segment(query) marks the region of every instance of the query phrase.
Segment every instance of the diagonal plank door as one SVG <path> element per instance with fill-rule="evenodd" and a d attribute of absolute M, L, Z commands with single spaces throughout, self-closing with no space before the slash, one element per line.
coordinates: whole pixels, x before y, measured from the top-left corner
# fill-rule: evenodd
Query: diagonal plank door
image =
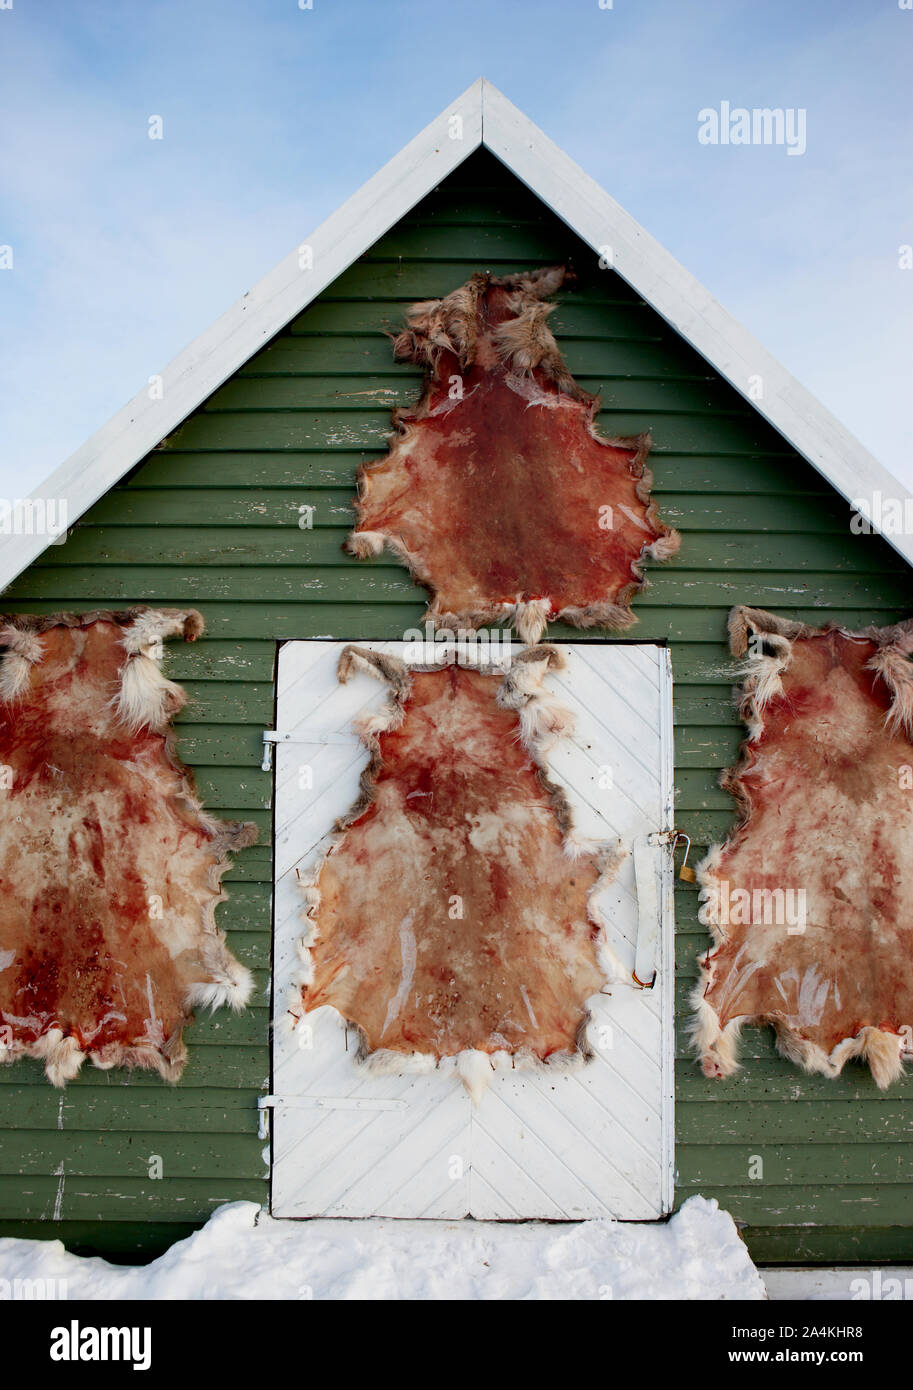
<path fill-rule="evenodd" d="M 620 839 L 629 851 L 619 874 L 598 900 L 610 943 L 629 980 L 641 931 L 633 848 L 637 842 L 655 870 L 656 893 L 640 893 L 656 915 L 655 986 L 650 991 L 622 982 L 591 998 L 588 1037 L 595 1055 L 581 1070 L 572 1073 L 496 1072 L 477 1108 L 452 1073 L 365 1076 L 353 1062 L 353 1044 L 333 1009 L 317 1009 L 292 1036 L 279 1026 L 274 1035 L 274 1078 L 272 1212 L 285 1218 L 324 1215 L 510 1219 L 655 1218 L 672 1209 L 672 859 L 667 848 L 643 849 L 648 836 L 672 828 L 671 673 L 667 650 L 651 644 L 562 645 L 568 668 L 545 679 L 576 719 L 575 733 L 550 754 L 551 775 L 568 793 L 579 833 L 603 841 Z M 277 729 L 289 739 L 276 747 L 275 958 L 278 1015 L 282 1013 L 303 927 L 297 874 L 311 867 L 334 820 L 351 806 L 368 755 L 352 731 L 352 719 L 382 703 L 386 691 L 366 676 L 340 687 L 334 674 L 342 643 L 301 641 L 280 648 Z M 403 642 L 361 644 L 403 656 Z"/>

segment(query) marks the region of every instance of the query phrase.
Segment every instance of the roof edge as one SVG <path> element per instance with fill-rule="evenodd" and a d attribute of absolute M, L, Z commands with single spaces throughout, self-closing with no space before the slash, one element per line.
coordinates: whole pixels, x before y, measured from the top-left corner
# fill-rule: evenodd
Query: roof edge
<path fill-rule="evenodd" d="M 144 388 L 30 494 L 33 501 L 65 500 L 72 525 L 210 395 L 479 146 L 484 145 L 599 255 L 611 248 L 610 265 L 851 504 L 877 493 L 904 500 L 908 492 L 893 475 L 650 235 L 620 205 L 486 79 L 480 78 L 461 94 L 309 236 L 163 370 L 154 400 Z M 0 552 L 0 589 L 4 588 L 53 543 L 53 536 L 8 536 Z M 873 522 L 872 527 L 912 566 L 913 537 L 888 535 Z M 760 400 L 749 394 L 758 376 L 764 389 Z"/>

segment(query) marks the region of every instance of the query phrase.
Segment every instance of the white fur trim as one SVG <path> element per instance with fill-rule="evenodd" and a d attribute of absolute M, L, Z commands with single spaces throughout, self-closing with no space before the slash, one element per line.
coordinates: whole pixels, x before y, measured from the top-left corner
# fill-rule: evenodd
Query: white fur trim
<path fill-rule="evenodd" d="M 125 629 L 122 644 L 128 655 L 154 655 L 163 641 L 175 636 L 198 636 L 203 630 L 202 620 L 195 610 L 164 610 L 150 609 L 138 614 Z"/>
<path fill-rule="evenodd" d="M 157 732 L 163 730 L 176 710 L 184 702 L 184 694 L 180 687 L 168 680 L 161 674 L 157 661 L 149 656 L 141 654 L 131 657 L 122 669 L 120 686 L 112 701 L 119 720 L 130 732 L 136 733 L 146 726 Z"/>
<path fill-rule="evenodd" d="M 867 664 L 886 684 L 892 695 L 892 704 L 884 722 L 892 734 L 903 733 L 913 740 L 913 667 L 903 643 L 881 647 Z"/>
<path fill-rule="evenodd" d="M 379 556 L 384 549 L 385 539 L 383 533 L 368 531 L 355 531 L 350 534 L 345 548 L 355 557 L 361 559 Z"/>
<path fill-rule="evenodd" d="M 493 1075 L 493 1066 L 488 1054 L 479 1050 L 468 1049 L 459 1053 L 456 1058 L 456 1069 L 460 1079 L 471 1099 L 474 1106 L 478 1106 L 480 1100 L 487 1089 Z"/>
<path fill-rule="evenodd" d="M 546 597 L 532 600 L 516 602 L 513 615 L 513 624 L 520 638 L 524 643 L 535 644 L 540 640 L 552 611 L 551 600 Z"/>
<path fill-rule="evenodd" d="M 35 633 L 16 628 L 11 625 L 4 625 L 0 630 L 0 647 L 8 648 L 0 660 L 0 700 L 10 701 L 17 699 L 29 685 L 32 666 L 41 660 L 45 649 L 41 640 Z"/>
<path fill-rule="evenodd" d="M 369 1053 L 359 1060 L 357 1064 L 361 1070 L 372 1076 L 395 1075 L 406 1073 L 415 1074 L 426 1074 L 436 1069 L 437 1061 L 433 1054 L 418 1052 L 406 1053 L 381 1048 Z"/>
<path fill-rule="evenodd" d="M 659 562 L 665 561 L 677 553 L 681 544 L 681 535 L 674 529 L 665 534 L 658 537 L 644 548 L 643 555 Z"/>
<path fill-rule="evenodd" d="M 120 686 L 111 702 L 119 720 L 133 734 L 146 727 L 162 733 L 171 718 L 186 702 L 186 697 L 181 687 L 165 678 L 159 668 L 163 640 L 182 634 L 191 640 L 203 631 L 203 622 L 196 610 L 148 610 L 137 615 L 125 630 L 121 641 L 128 658 L 121 672 Z"/>
<path fill-rule="evenodd" d="M 75 1038 L 64 1035 L 60 1028 L 52 1028 L 27 1049 L 30 1055 L 43 1058 L 48 1079 L 54 1087 L 62 1087 L 77 1076 L 85 1059 L 86 1054 L 81 1050 Z"/>

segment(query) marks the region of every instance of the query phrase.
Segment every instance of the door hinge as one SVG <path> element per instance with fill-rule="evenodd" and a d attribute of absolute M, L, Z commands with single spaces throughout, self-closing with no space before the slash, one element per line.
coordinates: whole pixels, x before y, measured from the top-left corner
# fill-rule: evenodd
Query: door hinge
<path fill-rule="evenodd" d="M 273 768 L 273 744 L 297 744 L 317 746 L 334 744 L 338 745 L 355 746 L 356 740 L 354 734 L 334 733 L 321 733 L 301 731 L 286 732 L 272 729 L 264 731 L 262 735 L 264 750 L 261 770 L 268 772 Z"/>
<path fill-rule="evenodd" d="M 257 1136 L 259 1140 L 266 1140 L 269 1136 L 269 1119 L 268 1112 L 274 1105 L 277 1098 L 271 1095 L 259 1097 L 257 1102 L 258 1110 L 258 1127 Z"/>
<path fill-rule="evenodd" d="M 269 1137 L 268 1111 L 279 1106 L 292 1109 L 321 1109 L 367 1111 L 388 1111 L 408 1108 L 409 1101 L 399 1098 L 352 1097 L 298 1096 L 292 1097 L 266 1095 L 257 1099 L 259 1117 L 258 1136 L 261 1140 Z"/>

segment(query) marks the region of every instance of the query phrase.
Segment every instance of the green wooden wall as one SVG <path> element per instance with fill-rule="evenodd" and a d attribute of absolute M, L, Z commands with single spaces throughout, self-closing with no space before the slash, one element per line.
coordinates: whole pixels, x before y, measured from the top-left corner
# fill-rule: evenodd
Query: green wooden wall
<path fill-rule="evenodd" d="M 728 607 L 742 601 L 815 623 L 835 619 L 850 626 L 893 621 L 913 610 L 913 575 L 884 541 L 849 535 L 847 505 L 664 322 L 487 153 L 478 153 L 399 224 L 86 515 L 65 546 L 52 548 L 7 591 L 6 610 L 45 612 L 144 602 L 201 608 L 209 635 L 191 648 L 169 647 L 166 669 L 192 697 L 180 720 L 180 749 L 209 808 L 259 822 L 262 842 L 238 857 L 218 916 L 236 953 L 257 972 L 258 995 L 245 1015 L 202 1017 L 187 1033 L 191 1062 L 177 1089 L 149 1075 L 86 1070 L 64 1093 L 52 1090 L 33 1061 L 0 1068 L 0 1234 L 58 1235 L 77 1247 L 130 1258 L 162 1249 L 227 1200 L 267 1198 L 266 1170 L 257 1128 L 256 1097 L 268 1086 L 271 879 L 270 776 L 260 771 L 261 730 L 273 724 L 275 643 L 289 638 L 396 638 L 423 613 L 423 595 L 390 558 L 360 563 L 342 554 L 357 463 L 383 454 L 391 407 L 415 398 L 418 371 L 393 364 L 389 338 L 408 302 L 448 292 L 481 267 L 502 273 L 570 259 L 581 275 L 578 289 L 563 294 L 552 322 L 576 379 L 602 397 L 601 427 L 612 435 L 653 431 L 656 490 L 663 517 L 684 533 L 679 557 L 652 570 L 630 638 L 670 643 L 675 677 L 677 824 L 693 837 L 695 858 L 732 823 L 732 803 L 716 784 L 719 771 L 734 759 L 740 735 L 724 673 Z M 757 1260 L 913 1260 L 913 1078 L 881 1095 L 855 1063 L 837 1080 L 809 1077 L 776 1056 L 767 1030 L 745 1030 L 742 1074 L 723 1084 L 704 1080 L 683 1043 L 687 998 L 707 936 L 696 920 L 696 890 L 680 884 L 677 893 L 677 963 L 681 1029 L 677 1075 L 678 1201 L 695 1192 L 714 1196 L 742 1223 Z M 299 507 L 316 504 L 315 529 L 298 529 Z M 555 626 L 554 639 L 605 640 Z M 162 1157 L 163 1179 L 147 1176 L 152 1154 Z M 763 1181 L 748 1176 L 754 1155 L 764 1158 Z"/>

